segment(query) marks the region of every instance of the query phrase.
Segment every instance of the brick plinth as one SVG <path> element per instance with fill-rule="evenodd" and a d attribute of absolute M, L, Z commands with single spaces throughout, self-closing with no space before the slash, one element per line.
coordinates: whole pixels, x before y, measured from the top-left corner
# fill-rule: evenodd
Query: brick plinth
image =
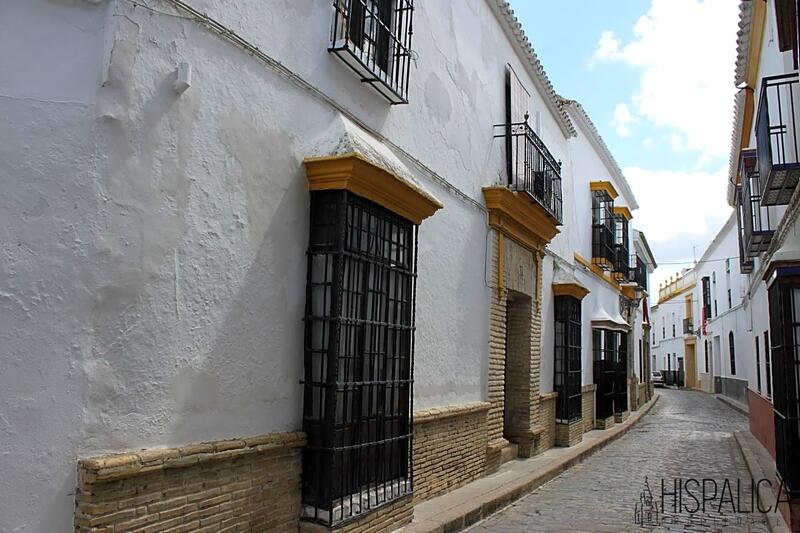
<path fill-rule="evenodd" d="M 301 447 L 307 442 L 303 433 L 283 433 L 245 439 L 196 444 L 177 448 L 144 450 L 140 452 L 79 460 L 78 466 L 78 486 L 76 496 L 75 531 L 79 533 L 135 531 L 145 533 L 161 531 L 297 531 L 300 510 Z"/>
<path fill-rule="evenodd" d="M 582 415 L 584 427 L 584 433 L 595 429 L 595 395 L 596 385 L 592 384 L 582 386 Z"/>
<path fill-rule="evenodd" d="M 575 445 L 581 442 L 584 428 L 584 424 L 582 418 L 568 423 L 556 423 L 555 438 L 555 445 L 560 446 L 567 447 Z"/>
<path fill-rule="evenodd" d="M 555 404 L 557 393 L 553 392 L 540 395 L 540 419 L 543 430 L 537 443 L 536 455 L 554 446 L 556 439 Z"/>
<path fill-rule="evenodd" d="M 630 415 L 630 411 L 627 410 L 621 413 L 615 413 L 614 418 L 615 423 L 621 423 L 628 419 Z"/>
<path fill-rule="evenodd" d="M 615 418 L 613 415 L 603 419 L 596 419 L 596 426 L 595 424 L 596 429 L 604 430 L 613 427 L 615 424 Z"/>
<path fill-rule="evenodd" d="M 413 451 L 414 465 L 414 489 L 415 501 L 421 501 L 459 487 L 483 475 L 486 469 L 487 427 L 487 413 L 491 404 L 485 402 L 478 402 L 469 404 L 440 407 L 414 413 L 414 447 Z"/>
<path fill-rule="evenodd" d="M 300 533 L 379 533 L 390 532 L 400 528 L 411 522 L 413 517 L 413 496 L 408 495 L 386 505 L 380 507 L 358 519 L 342 525 L 329 527 L 301 520 L 299 529 Z M 288 530 L 277 530 L 278 531 L 290 531 Z"/>

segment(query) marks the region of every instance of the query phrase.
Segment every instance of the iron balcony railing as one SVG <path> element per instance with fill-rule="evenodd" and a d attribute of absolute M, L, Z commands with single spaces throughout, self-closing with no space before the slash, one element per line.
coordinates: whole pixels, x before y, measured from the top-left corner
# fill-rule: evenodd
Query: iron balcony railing
<path fill-rule="evenodd" d="M 765 206 L 787 204 L 800 178 L 800 145 L 798 145 L 796 116 L 800 105 L 800 93 L 798 93 L 798 73 L 777 76 L 765 77 L 762 81 L 755 128 L 758 158 L 758 170 L 760 177 L 760 188 L 761 204 Z"/>
<path fill-rule="evenodd" d="M 770 217 L 772 208 L 762 205 L 761 200 L 759 182 L 759 173 L 755 150 L 749 150 L 742 153 L 740 168 L 741 194 L 738 199 L 742 205 L 742 224 L 743 248 L 746 255 L 754 257 L 763 252 L 767 251 L 774 232 L 774 227 Z"/>
<path fill-rule="evenodd" d="M 628 222 L 623 215 L 614 215 L 616 226 L 616 237 L 614 246 L 615 252 L 614 268 L 615 274 L 615 278 L 619 281 L 628 281 L 630 265 L 630 259 L 628 243 Z"/>
<path fill-rule="evenodd" d="M 528 124 L 528 116 L 526 113 L 525 122 L 506 125 L 508 186 L 513 190 L 527 194 L 531 199 L 545 210 L 547 214 L 555 220 L 559 226 L 562 222 L 562 208 L 561 163 L 556 160 L 539 137 Z"/>
<path fill-rule="evenodd" d="M 739 247 L 740 271 L 744 274 L 752 273 L 754 266 L 754 259 L 745 253 L 745 243 L 746 239 L 744 231 L 744 222 L 745 218 L 744 211 L 744 203 L 742 200 L 742 185 L 737 185 L 735 194 L 736 200 L 738 241 Z"/>
<path fill-rule="evenodd" d="M 635 254 L 630 257 L 631 266 L 630 269 L 629 281 L 635 282 L 637 286 L 647 292 L 647 265 L 639 256 Z"/>
<path fill-rule="evenodd" d="M 613 212 L 613 201 L 606 191 L 597 190 L 592 192 L 592 262 L 605 270 L 613 270 L 616 260 L 615 235 L 615 220 Z"/>
<path fill-rule="evenodd" d="M 683 334 L 686 335 L 690 335 L 694 334 L 694 328 L 693 317 L 688 317 L 683 319 Z"/>
<path fill-rule="evenodd" d="M 412 36 L 413 0 L 333 0 L 334 11 L 329 52 L 333 53 L 358 75 L 362 82 L 368 84 L 392 104 L 408 104 L 408 87 L 410 67 L 412 60 L 411 40 Z"/>

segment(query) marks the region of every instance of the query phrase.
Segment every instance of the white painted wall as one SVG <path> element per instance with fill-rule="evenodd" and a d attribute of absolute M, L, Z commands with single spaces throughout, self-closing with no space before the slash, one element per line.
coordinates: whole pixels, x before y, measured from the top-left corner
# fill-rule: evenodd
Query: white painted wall
<path fill-rule="evenodd" d="M 341 117 L 330 104 L 191 21 L 150 11 L 125 1 L 31 0 L 0 3 L 0 179 L 6 186 L 0 202 L 3 253 L 0 265 L 0 433 L 4 447 L 0 460 L 0 531 L 64 532 L 71 525 L 76 457 L 301 428 L 302 329 L 308 224 L 308 192 L 301 161 Z M 551 249 L 569 263 L 575 250 L 590 257 L 589 181 L 611 175 L 584 139 L 567 140 L 485 0 L 420 3 L 415 16 L 414 50 L 420 55 L 411 70 L 410 105 L 390 107 L 326 52 L 331 11 L 315 0 L 277 0 L 267 9 L 258 1 L 199 0 L 191 4 L 224 23 L 311 83 L 360 121 L 412 155 L 436 177 L 405 157 L 420 182 L 446 205 L 420 228 L 414 408 L 485 400 L 488 350 L 487 226 L 480 187 L 504 180 L 503 147 L 491 126 L 503 121 L 505 63 L 509 61 L 533 95 L 531 108 L 541 114 L 541 137 L 563 166 L 566 222 Z M 547 259 L 544 272 L 542 391 L 552 390 L 552 264 Z M 576 275 L 593 291 L 583 305 L 587 324 L 596 300 L 616 309 L 618 294 L 579 268 Z M 172 89 L 173 70 L 181 60 L 193 65 L 193 86 L 180 97 Z M 591 383 L 591 333 L 584 340 L 584 382 Z"/>

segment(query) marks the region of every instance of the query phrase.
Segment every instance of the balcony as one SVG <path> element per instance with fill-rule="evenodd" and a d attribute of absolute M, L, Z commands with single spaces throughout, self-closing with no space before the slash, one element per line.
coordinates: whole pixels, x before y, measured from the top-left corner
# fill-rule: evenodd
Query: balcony
<path fill-rule="evenodd" d="M 693 335 L 695 330 L 694 329 L 693 317 L 688 317 L 683 319 L 683 335 Z"/>
<path fill-rule="evenodd" d="M 412 33 L 413 0 L 333 0 L 334 12 L 329 50 L 347 65 L 363 83 L 367 84 L 392 104 L 406 104 L 410 65 L 412 61 L 411 39 Z"/>
<path fill-rule="evenodd" d="M 628 280 L 635 283 L 640 288 L 645 291 L 647 291 L 647 264 L 635 254 L 630 256 L 630 267 Z"/>
<path fill-rule="evenodd" d="M 747 150 L 742 153 L 740 169 L 741 190 L 737 200 L 740 204 L 742 250 L 747 257 L 754 257 L 768 250 L 774 231 L 774 224 L 772 220 L 770 211 L 777 208 L 762 205 L 760 193 L 759 174 L 755 150 Z"/>
<path fill-rule="evenodd" d="M 740 269 L 741 273 L 746 274 L 752 273 L 754 269 L 754 259 L 745 253 L 745 244 L 746 239 L 744 231 L 744 226 L 743 221 L 745 217 L 744 212 L 744 205 L 742 193 L 742 186 L 738 185 L 735 191 L 737 215 L 737 224 L 739 251 Z"/>
<path fill-rule="evenodd" d="M 613 199 L 606 190 L 592 190 L 592 263 L 607 271 L 613 270 L 616 262 L 617 256 L 615 244 L 615 218 L 613 212 Z"/>
<path fill-rule="evenodd" d="M 506 125 L 507 161 L 508 185 L 510 189 L 528 196 L 532 201 L 540 206 L 559 226 L 562 222 L 562 211 L 561 164 L 556 161 L 543 142 L 528 124 L 528 116 L 526 113 L 525 122 Z"/>
<path fill-rule="evenodd" d="M 798 93 L 798 73 L 763 78 L 762 83 L 755 127 L 758 158 L 758 171 L 760 178 L 761 206 L 783 205 L 788 203 L 800 177 L 800 157 L 796 125 L 796 117 L 800 109 L 800 93 Z"/>
<path fill-rule="evenodd" d="M 614 278 L 618 281 L 628 281 L 630 273 L 630 258 L 628 242 L 628 221 L 623 214 L 615 214 L 616 237 L 614 246 L 615 250 L 614 271 Z"/>

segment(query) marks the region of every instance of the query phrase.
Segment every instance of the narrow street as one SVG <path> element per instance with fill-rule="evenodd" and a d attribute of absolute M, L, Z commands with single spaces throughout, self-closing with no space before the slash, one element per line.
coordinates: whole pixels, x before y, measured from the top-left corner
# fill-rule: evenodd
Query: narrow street
<path fill-rule="evenodd" d="M 672 498 L 666 498 L 666 512 L 648 525 L 637 525 L 633 517 L 647 478 L 654 498 L 660 500 L 662 478 L 668 491 L 672 490 L 675 478 L 716 479 L 721 494 L 723 482 L 727 478 L 733 486 L 733 499 L 737 500 L 736 480 L 742 479 L 742 505 L 750 503 L 750 476 L 732 432 L 747 429 L 747 418 L 708 394 L 692 391 L 660 389 L 661 397 L 655 407 L 628 434 L 506 509 L 469 529 L 473 533 L 580 531 L 592 532 L 633 531 L 767 531 L 766 523 L 759 514 L 733 514 L 728 503 L 723 504 L 722 512 L 717 512 L 719 497 L 702 513 L 671 513 Z M 683 504 L 693 509 L 696 503 L 683 492 Z M 691 484 L 691 490 L 699 496 L 700 492 Z"/>

